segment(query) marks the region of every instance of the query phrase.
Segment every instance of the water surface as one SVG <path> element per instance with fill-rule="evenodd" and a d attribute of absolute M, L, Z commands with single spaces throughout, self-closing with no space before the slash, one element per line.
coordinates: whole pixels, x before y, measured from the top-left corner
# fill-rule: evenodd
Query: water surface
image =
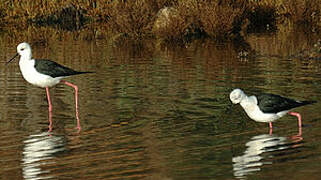
<path fill-rule="evenodd" d="M 317 61 L 288 57 L 306 48 L 313 47 L 314 40 L 302 34 L 297 35 L 293 31 L 286 42 L 280 33 L 249 35 L 246 40 L 253 49 L 263 56 L 251 58 L 238 58 L 238 48 L 232 44 L 221 44 L 205 41 L 196 41 L 185 46 L 158 46 L 154 44 L 137 45 L 123 44 L 115 44 L 108 40 L 94 40 L 90 41 L 69 39 L 33 45 L 33 56 L 39 58 L 49 58 L 77 70 L 96 72 L 92 74 L 85 74 L 65 79 L 79 86 L 79 114 L 82 130 L 77 134 L 73 89 L 62 84 L 50 89 L 53 105 L 52 119 L 53 123 L 53 130 L 48 133 L 48 110 L 45 89 L 32 86 L 23 79 L 18 67 L 18 61 L 7 66 L 3 64 L 15 53 L 16 45 L 21 42 L 5 42 L 0 45 L 1 68 L 0 77 L 1 88 L 0 93 L 0 179 L 169 179 L 303 179 L 317 179 L 321 171 L 319 164 L 321 145 L 319 138 L 321 128 L 318 103 L 297 109 L 303 116 L 303 129 L 302 136 L 298 136 L 297 119 L 287 115 L 274 125 L 273 135 L 269 134 L 268 124 L 252 122 L 239 106 L 232 107 L 228 97 L 231 90 L 236 87 L 244 89 L 249 94 L 260 92 L 270 92 L 297 99 L 304 99 L 320 101 L 321 63 Z"/>

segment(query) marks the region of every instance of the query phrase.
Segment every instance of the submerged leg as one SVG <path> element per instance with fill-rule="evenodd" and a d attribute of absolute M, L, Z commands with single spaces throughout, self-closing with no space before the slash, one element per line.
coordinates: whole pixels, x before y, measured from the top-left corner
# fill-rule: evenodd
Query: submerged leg
<path fill-rule="evenodd" d="M 78 87 L 75 85 L 66 81 L 62 80 L 61 81 L 61 82 L 69 86 L 74 88 L 75 92 L 75 101 L 76 111 L 77 127 L 79 133 L 81 129 L 80 122 L 78 114 Z"/>
<path fill-rule="evenodd" d="M 49 123 L 48 128 L 48 132 L 51 132 L 52 130 L 52 113 L 50 110 L 48 113 L 48 119 Z"/>

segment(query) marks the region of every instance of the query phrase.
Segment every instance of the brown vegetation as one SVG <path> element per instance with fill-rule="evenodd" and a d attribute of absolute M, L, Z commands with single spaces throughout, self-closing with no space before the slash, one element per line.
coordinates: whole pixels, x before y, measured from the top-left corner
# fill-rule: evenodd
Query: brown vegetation
<path fill-rule="evenodd" d="M 295 23 L 299 25 L 306 25 L 310 27 L 312 31 L 320 31 L 321 27 L 321 0 L 284 0 L 284 3 L 282 4 L 283 12 L 286 15 Z"/>
<path fill-rule="evenodd" d="M 88 1 L 81 0 L 79 1 L 70 0 L 60 1 L 36 0 L 31 1 L 27 0 L 1 0 L 0 9 L 0 25 L 25 27 L 30 24 L 34 24 L 44 26 L 48 25 L 72 31 L 81 29 L 94 24 L 106 26 L 115 36 L 128 37 L 135 40 L 150 37 L 156 37 L 167 40 L 183 40 L 187 38 L 204 36 L 222 40 L 230 39 L 238 35 L 242 31 L 255 31 L 256 29 L 271 30 L 276 28 L 278 19 L 286 18 L 297 24 L 301 24 L 308 25 L 312 31 L 320 31 L 321 27 L 321 0 L 283 0 L 279 1 L 267 0 L 256 1 L 252 0 L 211 0 L 122 0 L 112 0 L 106 1 L 102 0 Z"/>

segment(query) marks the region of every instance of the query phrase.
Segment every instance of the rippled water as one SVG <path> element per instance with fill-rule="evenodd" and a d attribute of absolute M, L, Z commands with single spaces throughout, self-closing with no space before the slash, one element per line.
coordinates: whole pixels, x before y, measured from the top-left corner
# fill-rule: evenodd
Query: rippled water
<path fill-rule="evenodd" d="M 1 64 L 0 81 L 1 85 L 0 94 L 0 179 L 183 179 L 318 179 L 321 169 L 319 165 L 321 145 L 319 138 L 321 128 L 318 103 L 297 109 L 303 116 L 303 129 L 302 136 L 298 136 L 297 121 L 292 116 L 286 116 L 276 123 L 273 135 L 269 135 L 268 124 L 252 122 L 239 106 L 231 106 L 228 96 L 232 89 L 238 87 L 249 93 L 264 92 L 275 93 L 298 99 L 316 100 L 320 102 L 321 63 L 317 61 L 291 58 L 286 58 L 307 47 L 313 46 L 313 40 L 295 37 L 285 42 L 277 35 L 250 35 L 247 40 L 252 47 L 261 54 L 281 55 L 285 58 L 266 56 L 248 59 L 237 58 L 238 50 L 234 45 L 199 41 L 183 47 L 173 46 L 161 47 L 147 46 L 116 45 L 106 40 L 88 41 L 80 41 L 68 40 L 33 46 L 33 57 L 49 58 L 74 69 L 86 71 L 95 71 L 95 74 L 85 74 L 65 79 L 79 86 L 79 114 L 82 130 L 77 134 L 73 89 L 64 85 L 59 85 L 51 89 L 53 108 L 52 118 L 53 124 L 52 131 L 48 133 L 48 110 L 45 90 L 26 83 L 20 73 L 17 62 L 5 66 L 4 63 L 14 54 L 17 43 L 2 43 L 0 50 Z"/>

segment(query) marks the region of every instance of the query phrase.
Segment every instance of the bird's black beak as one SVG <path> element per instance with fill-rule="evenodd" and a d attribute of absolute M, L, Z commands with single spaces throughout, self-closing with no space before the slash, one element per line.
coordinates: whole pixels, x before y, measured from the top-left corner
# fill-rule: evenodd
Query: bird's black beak
<path fill-rule="evenodd" d="M 16 58 L 19 54 L 17 52 L 17 54 L 13 56 L 15 57 L 12 57 L 7 63 L 6 61 L 6 65 L 7 65 Z"/>

